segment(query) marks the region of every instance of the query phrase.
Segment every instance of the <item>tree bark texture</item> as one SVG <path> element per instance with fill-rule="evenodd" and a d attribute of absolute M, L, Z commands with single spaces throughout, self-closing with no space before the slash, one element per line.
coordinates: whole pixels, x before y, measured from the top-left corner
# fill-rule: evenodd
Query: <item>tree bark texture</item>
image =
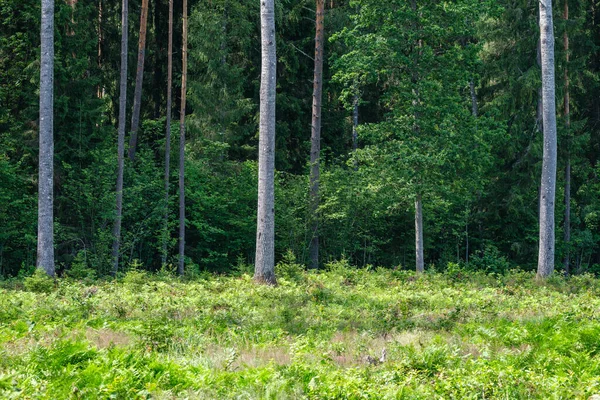
<path fill-rule="evenodd" d="M 139 126 L 140 111 L 144 69 L 145 51 L 147 27 L 148 7 L 148 0 L 142 0 L 140 20 L 140 25 L 138 49 L 138 55 L 136 75 L 136 80 L 134 92 L 134 99 L 131 126 L 131 135 L 129 145 L 129 157 L 132 162 L 135 158 L 135 156 L 137 145 L 137 134 Z"/>
<path fill-rule="evenodd" d="M 415 202 L 415 242 L 416 264 L 416 271 L 420 273 L 424 272 L 424 261 L 423 238 L 423 224 L 422 203 L 422 199 L 421 195 L 417 195 Z"/>
<path fill-rule="evenodd" d="M 181 104 L 180 117 L 180 136 L 179 159 L 179 256 L 178 271 L 179 275 L 184 275 L 185 237 L 185 148 L 185 126 L 186 104 L 187 78 L 187 51 L 188 29 L 187 0 L 183 0 L 183 17 L 182 72 Z"/>
<path fill-rule="evenodd" d="M 165 169 L 164 180 L 165 185 L 164 226 L 161 260 L 163 266 L 167 262 L 169 231 L 168 223 L 169 219 L 169 192 L 171 140 L 171 122 L 172 100 L 172 66 L 173 44 L 173 0 L 169 0 L 168 35 L 168 57 L 167 86 L 166 126 L 165 151 Z"/>
<path fill-rule="evenodd" d="M 122 210 L 123 188 L 124 163 L 125 141 L 126 115 L 127 87 L 127 70 L 128 34 L 128 0 L 122 0 L 122 16 L 121 25 L 122 29 L 121 46 L 120 86 L 119 109 L 118 132 L 118 159 L 117 172 L 116 195 L 116 214 L 113 229 L 113 244 L 112 248 L 113 268 L 113 275 L 117 275 L 119 264 L 119 254 L 121 234 Z"/>
<path fill-rule="evenodd" d="M 316 24 L 315 47 L 313 92 L 313 96 L 311 134 L 311 154 L 310 162 L 311 166 L 310 179 L 310 191 L 312 228 L 311 226 L 312 236 L 310 246 L 310 267 L 313 269 L 318 269 L 319 263 L 319 217 L 318 213 L 319 201 L 320 157 L 321 121 L 322 97 L 323 62 L 324 48 L 324 0 L 316 0 Z"/>
<path fill-rule="evenodd" d="M 261 0 L 261 74 L 259 140 L 258 202 L 257 219 L 257 230 L 254 279 L 258 282 L 275 285 L 276 281 L 274 266 L 274 183 L 275 161 L 275 141 L 276 125 L 275 121 L 276 103 L 276 49 L 274 0 Z"/>
<path fill-rule="evenodd" d="M 570 274 L 570 238 L 571 234 L 570 217 L 571 177 L 570 142 L 570 85 L 568 71 L 569 57 L 569 36 L 566 28 L 563 36 L 564 42 L 565 58 L 566 64 L 564 74 L 564 110 L 565 126 L 567 134 L 566 156 L 565 177 L 565 197 L 564 234 L 564 240 L 566 249 L 563 264 L 566 276 Z M 568 0 L 565 0 L 563 17 L 567 22 L 569 19 L 569 5 Z"/>
<path fill-rule="evenodd" d="M 552 0 L 539 0 L 540 18 L 541 50 L 542 72 L 543 130 L 544 143 L 541 188 L 540 215 L 539 250 L 538 267 L 537 274 L 539 278 L 544 278 L 550 275 L 554 269 L 555 245 L 555 223 L 554 219 L 557 160 L 557 143 L 555 93 L 554 46 L 552 11 Z"/>
<path fill-rule="evenodd" d="M 53 204 L 54 196 L 53 190 L 54 172 L 53 164 L 54 152 L 53 127 L 54 42 L 54 0 L 42 0 L 41 9 L 41 57 L 40 66 L 39 145 L 38 229 L 37 246 L 37 268 L 43 269 L 48 275 L 54 277 L 55 273 L 54 248 Z"/>

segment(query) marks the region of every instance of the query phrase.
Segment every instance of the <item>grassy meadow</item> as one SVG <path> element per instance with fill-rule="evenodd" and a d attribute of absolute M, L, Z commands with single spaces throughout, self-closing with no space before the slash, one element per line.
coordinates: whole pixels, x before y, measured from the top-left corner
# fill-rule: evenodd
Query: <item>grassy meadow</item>
<path fill-rule="evenodd" d="M 587 399 L 600 392 L 600 282 L 591 276 L 552 278 L 544 284 L 536 283 L 531 273 L 513 271 L 503 276 L 454 270 L 446 273 L 425 273 L 422 277 L 406 271 L 353 269 L 343 262 L 331 264 L 326 272 L 304 272 L 292 262 L 278 265 L 279 285 L 273 288 L 253 284 L 250 274 L 241 272 L 236 276 L 202 276 L 182 281 L 165 273 L 151 276 L 133 270 L 116 281 L 62 279 L 48 287 L 41 277 L 2 283 L 0 290 L 0 399 L 470 399 Z"/>

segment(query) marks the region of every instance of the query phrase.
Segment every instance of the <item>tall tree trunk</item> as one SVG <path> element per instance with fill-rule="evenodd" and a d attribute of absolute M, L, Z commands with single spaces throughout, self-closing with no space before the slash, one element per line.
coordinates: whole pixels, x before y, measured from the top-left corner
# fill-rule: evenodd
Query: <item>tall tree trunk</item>
<path fill-rule="evenodd" d="M 316 24 L 315 47 L 313 94 L 311 142 L 311 152 L 310 195 L 311 201 L 312 237 L 310 246 L 311 269 L 318 269 L 319 263 L 319 217 L 318 213 L 319 201 L 320 157 L 321 123 L 322 93 L 323 66 L 324 44 L 324 0 L 316 0 Z"/>
<path fill-rule="evenodd" d="M 359 121 L 359 95 L 355 93 L 353 100 L 353 115 L 352 119 L 353 123 L 352 130 L 352 149 L 353 153 L 356 153 L 358 146 L 358 131 L 357 133 Z M 353 163 L 355 172 L 358 170 L 358 162 L 356 158 L 354 158 Z"/>
<path fill-rule="evenodd" d="M 538 268 L 537 274 L 539 278 L 544 278 L 550 275 L 554 269 L 555 243 L 555 223 L 554 219 L 555 203 L 557 157 L 556 113 L 555 102 L 554 40 L 552 13 L 552 0 L 539 0 L 540 18 L 542 74 L 543 98 L 543 129 L 544 143 L 541 188 L 540 217 L 539 249 Z"/>
<path fill-rule="evenodd" d="M 140 25 L 138 49 L 138 57 L 136 75 L 136 80 L 134 92 L 134 100 L 131 127 L 131 135 L 129 143 L 129 157 L 132 162 L 135 158 L 137 143 L 137 134 L 139 126 L 139 122 L 144 69 L 145 51 L 147 26 L 148 8 L 148 0 L 142 0 L 140 20 Z"/>
<path fill-rule="evenodd" d="M 188 29 L 187 0 L 183 0 L 183 29 L 182 62 L 182 78 L 181 99 L 180 122 L 180 136 L 179 159 L 179 257 L 178 272 L 180 276 L 184 274 L 185 232 L 185 184 L 184 180 L 185 174 L 185 129 L 187 74 L 187 51 Z"/>
<path fill-rule="evenodd" d="M 274 0 L 261 0 L 261 76 L 260 99 L 259 148 L 258 195 L 257 230 L 255 264 L 255 271 L 254 278 L 256 282 L 276 285 L 274 266 L 274 185 L 275 161 L 275 141 L 276 125 L 275 121 L 276 105 L 276 44 L 275 29 Z"/>
<path fill-rule="evenodd" d="M 543 133 L 544 124 L 543 117 L 543 83 L 542 86 L 538 88 L 538 100 L 536 112 L 536 122 L 538 130 Z M 541 38 L 537 44 L 536 58 L 538 66 L 542 69 L 542 61 Z M 539 19 L 537 23 L 540 23 Z"/>
<path fill-rule="evenodd" d="M 121 234 L 122 210 L 123 188 L 124 162 L 125 143 L 126 113 L 127 89 L 127 66 L 128 44 L 128 0 L 122 0 L 122 18 L 121 23 L 122 27 L 121 48 L 120 85 L 119 111 L 118 130 L 118 162 L 117 173 L 116 196 L 116 215 L 113 228 L 113 244 L 112 248 L 113 268 L 113 277 L 117 273 L 119 265 L 119 254 Z"/>
<path fill-rule="evenodd" d="M 570 142 L 570 100 L 568 68 L 570 54 L 569 56 L 569 49 L 568 22 L 567 23 L 564 34 L 564 40 L 565 58 L 566 64 L 564 74 L 565 87 L 564 104 L 564 108 L 565 126 L 567 134 L 567 144 L 565 174 L 565 200 L 564 231 L 564 240 L 566 248 L 563 264 L 566 276 L 570 274 L 570 238 L 571 234 L 570 219 L 571 175 Z M 569 7 L 568 0 L 565 0 L 564 9 L 564 15 L 565 22 L 569 20 Z"/>
<path fill-rule="evenodd" d="M 48 275 L 54 277 L 55 273 L 54 248 L 53 203 L 54 198 L 53 191 L 54 171 L 53 167 L 54 151 L 53 128 L 53 95 L 54 73 L 54 0 L 42 0 L 41 21 L 40 99 L 39 112 L 40 123 L 39 128 L 39 181 L 38 206 L 37 268 L 43 269 Z"/>
<path fill-rule="evenodd" d="M 422 199 L 420 193 L 415 200 L 415 242 L 416 264 L 416 271 L 420 273 L 424 272 L 424 261 L 423 238 L 423 224 L 422 203 Z"/>
<path fill-rule="evenodd" d="M 168 229 L 169 213 L 169 193 L 170 163 L 171 141 L 171 124 L 172 102 L 172 66 L 173 44 L 173 0 L 169 0 L 168 33 L 168 56 L 167 91 L 166 122 L 165 158 L 165 194 L 164 225 L 162 249 L 162 265 L 166 265 L 168 250 L 169 228 Z"/>

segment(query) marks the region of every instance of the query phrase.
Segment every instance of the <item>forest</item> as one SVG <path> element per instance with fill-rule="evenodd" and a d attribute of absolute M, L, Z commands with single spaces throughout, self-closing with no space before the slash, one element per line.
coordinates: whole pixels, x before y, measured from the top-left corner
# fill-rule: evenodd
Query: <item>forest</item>
<path fill-rule="evenodd" d="M 63 399 L 463 399 L 600 398 L 600 3 L 588 0 L 52 0 L 0 0 L 0 398 Z"/>
<path fill-rule="evenodd" d="M 502 272 L 512 268 L 535 270 L 538 260 L 544 141 L 539 3 L 531 1 L 324 1 L 318 14 L 314 1 L 275 1 L 274 6 L 276 57 L 273 247 L 275 262 L 290 250 L 300 262 L 314 269 L 344 257 L 357 266 L 445 269 L 450 262 L 469 269 Z M 56 1 L 54 14 L 52 218 L 56 271 L 61 276 L 73 268 L 88 268 L 99 277 L 115 273 L 115 219 L 122 220 L 117 257 L 123 271 L 135 264 L 149 271 L 178 267 L 180 258 L 188 273 L 229 272 L 237 263 L 255 263 L 257 215 L 261 66 L 260 3 L 253 0 L 188 1 L 186 71 L 183 75 L 183 3 L 174 1 L 170 37 L 168 1 L 129 1 L 127 25 L 122 23 L 122 3 Z M 596 2 L 571 0 L 553 3 L 557 154 L 554 215 L 556 269 L 567 273 L 600 272 L 600 165 L 600 106 L 597 47 L 600 40 Z M 0 12 L 0 194 L 0 274 L 5 278 L 30 274 L 36 264 L 40 146 L 40 73 L 41 13 L 40 2 L 4 0 Z M 117 191 L 119 129 L 124 134 L 121 191 Z M 316 65 L 321 64 L 319 119 L 314 119 Z M 422 258 L 415 251 L 415 214 L 420 214 Z M 180 251 L 180 197 L 184 197 L 184 249 Z M 121 215 L 117 219 L 116 192 L 121 192 Z M 315 42 L 315 23 L 321 20 L 320 40 Z M 182 108 L 182 76 L 187 86 Z M 183 192 L 179 186 L 181 170 L 185 176 Z M 122 81 L 122 60 L 129 66 Z"/>

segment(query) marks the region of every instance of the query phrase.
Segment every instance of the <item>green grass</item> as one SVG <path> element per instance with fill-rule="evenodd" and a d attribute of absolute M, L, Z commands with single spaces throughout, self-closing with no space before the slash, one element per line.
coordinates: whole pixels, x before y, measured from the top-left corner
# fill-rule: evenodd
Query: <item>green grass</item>
<path fill-rule="evenodd" d="M 0 291 L 0 398 L 85 399 L 105 398 L 276 399 L 404 399 L 483 399 L 495 398 L 586 399 L 600 391 L 600 282 L 588 275 L 569 279 L 554 278 L 543 285 L 536 283 L 532 274 L 515 271 L 503 276 L 454 271 L 450 274 L 426 274 L 420 278 L 409 272 L 385 270 L 355 270 L 342 263 L 331 265 L 330 272 L 304 273 L 291 266 L 282 269 L 278 288 L 256 286 L 247 274 L 236 277 L 209 277 L 186 282 L 167 277 L 147 277 L 137 271 L 116 282 L 100 281 L 86 284 L 61 279 L 53 290 L 35 290 L 36 285 L 5 284 Z M 385 362 L 377 362 L 383 351 L 387 352 Z"/>

